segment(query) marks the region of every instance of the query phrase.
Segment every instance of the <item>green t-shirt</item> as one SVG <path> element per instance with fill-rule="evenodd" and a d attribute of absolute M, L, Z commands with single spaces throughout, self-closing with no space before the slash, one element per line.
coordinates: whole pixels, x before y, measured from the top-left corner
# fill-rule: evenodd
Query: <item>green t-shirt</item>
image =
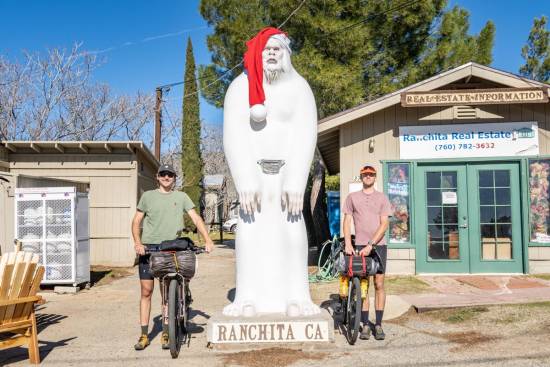
<path fill-rule="evenodd" d="M 165 240 L 171 240 L 176 238 L 178 232 L 184 227 L 183 214 L 195 207 L 188 195 L 179 191 L 172 191 L 169 193 L 162 193 L 158 190 L 145 191 L 138 204 L 137 209 L 145 214 L 141 239 L 143 244 L 158 244 Z"/>

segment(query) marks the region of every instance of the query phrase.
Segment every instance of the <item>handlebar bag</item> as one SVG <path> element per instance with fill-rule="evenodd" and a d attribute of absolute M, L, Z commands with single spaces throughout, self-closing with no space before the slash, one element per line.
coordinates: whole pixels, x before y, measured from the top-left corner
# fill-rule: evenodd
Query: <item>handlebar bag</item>
<path fill-rule="evenodd" d="M 172 240 L 170 240 L 162 241 L 159 245 L 159 250 L 162 251 L 182 251 L 195 248 L 194 247 L 194 243 L 190 238 L 186 237 L 183 237 Z"/>
<path fill-rule="evenodd" d="M 343 275 L 350 277 L 356 276 L 360 277 L 364 277 L 376 274 L 379 270 L 381 268 L 377 253 L 373 250 L 374 256 L 347 255 L 343 252 L 341 252 L 338 260 L 337 267 L 339 272 Z"/>
<path fill-rule="evenodd" d="M 184 250 L 186 251 L 154 252 L 150 254 L 149 262 L 151 271 L 154 277 L 160 278 L 169 273 L 178 273 L 187 279 L 191 279 L 195 275 L 197 266 L 197 261 L 195 252 L 190 250 Z"/>

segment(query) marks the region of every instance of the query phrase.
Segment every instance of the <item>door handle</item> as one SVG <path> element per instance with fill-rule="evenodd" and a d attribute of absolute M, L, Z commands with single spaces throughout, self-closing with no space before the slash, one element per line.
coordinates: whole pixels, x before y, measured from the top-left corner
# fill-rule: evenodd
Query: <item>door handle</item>
<path fill-rule="evenodd" d="M 459 228 L 468 228 L 468 224 L 466 223 L 459 225 Z"/>

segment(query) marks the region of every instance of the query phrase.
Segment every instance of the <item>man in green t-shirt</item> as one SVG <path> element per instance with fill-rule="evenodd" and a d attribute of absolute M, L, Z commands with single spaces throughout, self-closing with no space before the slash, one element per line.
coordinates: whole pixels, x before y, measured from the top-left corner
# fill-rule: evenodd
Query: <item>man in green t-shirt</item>
<path fill-rule="evenodd" d="M 138 343 L 134 346 L 136 350 L 144 350 L 150 343 L 148 336 L 148 328 L 151 306 L 151 298 L 154 287 L 154 280 L 149 267 L 149 256 L 146 252 L 147 247 L 158 246 L 162 241 L 175 239 L 179 231 L 184 228 L 183 214 L 187 213 L 197 227 L 198 231 L 205 240 L 205 248 L 207 252 L 211 252 L 215 246 L 210 238 L 203 220 L 194 209 L 195 206 L 187 194 L 173 190 L 176 179 L 176 173 L 172 166 L 165 164 L 160 166 L 157 173 L 158 189 L 145 192 L 138 203 L 137 210 L 132 222 L 132 230 L 135 251 L 139 256 L 139 274 L 141 287 L 140 316 L 141 334 Z M 163 324 L 163 330 L 161 338 L 162 349 L 169 349 L 167 326 Z M 139 231 L 143 220 L 143 232 Z"/>

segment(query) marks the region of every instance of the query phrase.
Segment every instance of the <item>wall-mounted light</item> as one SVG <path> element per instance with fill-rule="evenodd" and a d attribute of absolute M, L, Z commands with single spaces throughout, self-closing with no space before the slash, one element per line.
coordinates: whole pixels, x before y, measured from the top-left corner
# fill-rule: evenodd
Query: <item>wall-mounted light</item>
<path fill-rule="evenodd" d="M 371 153 L 374 151 L 375 143 L 374 137 L 373 139 L 372 137 L 369 141 L 368 146 L 370 154 Z"/>

